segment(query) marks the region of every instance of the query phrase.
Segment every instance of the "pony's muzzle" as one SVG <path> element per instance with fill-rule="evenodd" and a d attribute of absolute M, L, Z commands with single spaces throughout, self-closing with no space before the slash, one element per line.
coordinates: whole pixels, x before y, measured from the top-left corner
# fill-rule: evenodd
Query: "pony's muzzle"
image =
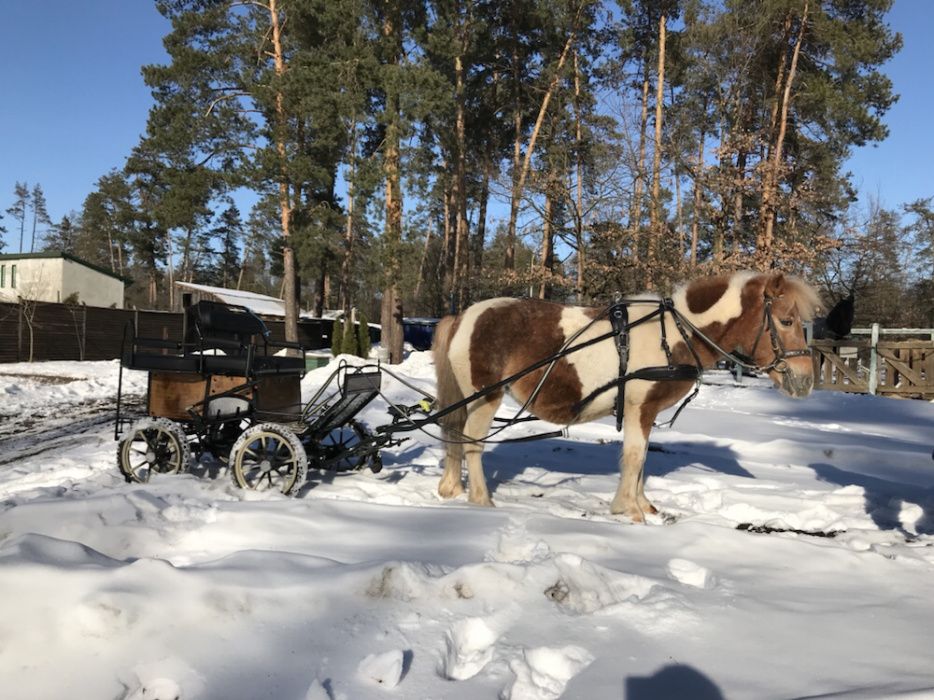
<path fill-rule="evenodd" d="M 790 396 L 796 398 L 802 398 L 808 396 L 811 392 L 813 388 L 813 375 L 809 373 L 805 374 L 797 374 L 792 371 L 788 370 L 781 374 L 781 390 Z"/>

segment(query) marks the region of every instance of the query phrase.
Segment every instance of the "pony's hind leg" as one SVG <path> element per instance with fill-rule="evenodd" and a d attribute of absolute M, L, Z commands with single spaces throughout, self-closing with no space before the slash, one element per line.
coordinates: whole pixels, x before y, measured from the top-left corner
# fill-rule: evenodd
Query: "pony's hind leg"
<path fill-rule="evenodd" d="M 467 442 L 463 446 L 467 464 L 469 492 L 468 498 L 469 502 L 477 505 L 494 506 L 489 494 L 482 465 L 482 452 L 485 444 L 478 442 Z M 487 436 L 494 416 L 502 400 L 501 392 L 479 400 L 471 407 L 464 429 L 465 439 L 469 438 L 481 440 Z"/>
<path fill-rule="evenodd" d="M 443 434 L 444 438 L 447 442 L 445 446 L 444 472 L 438 487 L 439 495 L 443 498 L 452 498 L 464 493 L 464 488 L 462 480 L 463 446 L 462 442 L 463 438 L 460 430 L 445 430 Z"/>

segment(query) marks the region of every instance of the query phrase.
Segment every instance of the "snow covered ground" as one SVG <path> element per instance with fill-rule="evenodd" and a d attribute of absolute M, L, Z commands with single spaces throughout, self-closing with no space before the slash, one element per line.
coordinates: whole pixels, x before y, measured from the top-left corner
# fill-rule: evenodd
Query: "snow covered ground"
<path fill-rule="evenodd" d="M 607 512 L 617 479 L 618 437 L 610 420 L 573 428 L 566 439 L 500 445 L 487 451 L 486 466 L 497 508 L 485 509 L 438 499 L 440 445 L 423 435 L 385 453 L 383 472 L 312 476 L 296 498 L 240 491 L 218 465 L 189 475 L 157 477 L 148 485 L 125 485 L 117 470 L 110 413 L 118 375 L 116 363 L 53 363 L 0 366 L 0 692 L 4 700 L 74 698 L 357 700 L 383 698 L 490 699 L 833 698 L 934 697 L 934 404 L 821 392 L 802 402 L 786 399 L 757 379 L 736 387 L 726 375 L 714 373 L 674 428 L 654 431 L 647 464 L 647 492 L 663 514 L 636 526 Z M 431 392 L 434 380 L 429 355 L 415 352 L 400 369 L 404 377 Z M 417 394 L 388 377 L 383 383 L 392 399 L 414 404 Z M 325 367 L 306 376 L 302 391 L 309 397 L 330 371 Z M 130 373 L 124 390 L 139 397 L 145 389 L 145 375 Z M 378 401 L 362 415 L 371 426 L 388 422 Z M 539 423 L 511 427 L 511 436 L 544 430 Z"/>

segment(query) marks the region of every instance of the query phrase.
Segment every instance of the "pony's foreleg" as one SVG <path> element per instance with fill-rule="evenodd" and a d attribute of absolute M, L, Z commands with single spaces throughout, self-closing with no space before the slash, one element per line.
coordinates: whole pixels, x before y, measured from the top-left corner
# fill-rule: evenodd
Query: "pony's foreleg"
<path fill-rule="evenodd" d="M 483 470 L 481 455 L 485 444 L 476 442 L 468 443 L 463 445 L 466 460 L 468 474 L 469 502 L 474 504 L 488 506 L 494 506 L 489 494 Z M 502 393 L 491 395 L 475 403 L 470 409 L 464 431 L 466 437 L 476 439 L 483 439 L 488 434 L 492 420 L 502 400 Z"/>
<path fill-rule="evenodd" d="M 611 512 L 615 514 L 623 514 L 629 517 L 635 522 L 644 522 L 644 514 L 658 512 L 643 494 L 643 472 L 648 442 L 648 431 L 643 429 L 642 412 L 639 406 L 627 405 L 624 415 L 624 442 L 620 462 L 621 476 L 617 491 L 611 505 Z"/>

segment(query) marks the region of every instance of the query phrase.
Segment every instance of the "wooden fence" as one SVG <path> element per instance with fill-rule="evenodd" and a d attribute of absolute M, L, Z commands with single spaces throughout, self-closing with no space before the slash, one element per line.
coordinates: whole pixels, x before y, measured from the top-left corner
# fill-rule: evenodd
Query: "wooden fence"
<path fill-rule="evenodd" d="M 0 303 L 0 363 L 54 360 L 105 360 L 119 357 L 125 327 L 130 323 L 135 325 L 138 335 L 152 338 L 181 339 L 183 324 L 181 313 L 103 308 L 69 304 L 30 302 L 24 304 Z M 299 340 L 309 349 L 329 347 L 333 321 L 318 319 L 303 319 L 299 325 Z M 284 321 L 264 319 L 274 341 L 284 340 Z"/>
<path fill-rule="evenodd" d="M 821 389 L 911 398 L 934 399 L 934 329 L 880 329 L 877 323 L 870 329 L 854 329 L 853 335 L 868 335 L 868 338 L 850 338 L 843 340 L 812 340 L 815 388 Z M 906 335 L 928 335 L 925 339 L 904 339 Z M 902 337 L 897 340 L 879 339 L 885 335 Z"/>

